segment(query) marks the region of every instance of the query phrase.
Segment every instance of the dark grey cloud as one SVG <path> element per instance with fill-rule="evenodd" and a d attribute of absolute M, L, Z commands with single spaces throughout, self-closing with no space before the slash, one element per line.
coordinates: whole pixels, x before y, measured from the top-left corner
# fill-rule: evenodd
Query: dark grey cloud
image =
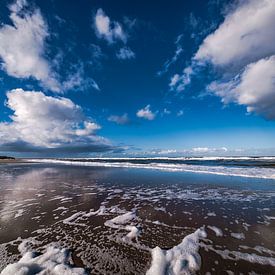
<path fill-rule="evenodd" d="M 84 154 L 99 153 L 122 153 L 126 150 L 121 146 L 116 146 L 104 144 L 95 143 L 83 144 L 68 144 L 53 148 L 48 148 L 40 146 L 35 146 L 31 144 L 24 141 L 17 141 L 15 142 L 11 142 L 0 145 L 0 152 L 5 153 L 13 153 L 17 154 L 23 153 L 24 155 L 29 154 L 29 155 L 46 156 L 55 156 Z"/>

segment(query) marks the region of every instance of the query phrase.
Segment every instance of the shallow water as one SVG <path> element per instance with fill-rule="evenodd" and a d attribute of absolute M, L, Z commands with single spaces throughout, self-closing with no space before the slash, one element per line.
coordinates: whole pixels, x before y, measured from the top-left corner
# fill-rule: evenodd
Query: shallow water
<path fill-rule="evenodd" d="M 79 158 L 75 159 L 71 158 L 63 159 L 39 159 L 39 162 L 64 164 L 81 166 L 102 167 L 132 168 L 149 169 L 176 172 L 187 172 L 204 174 L 208 174 L 230 176 L 271 179 L 275 180 L 275 157 L 199 157 L 193 158 L 187 157 L 173 158 Z M 37 159 L 29 160 L 37 163 Z"/>
<path fill-rule="evenodd" d="M 17 260 L 21 257 L 17 247 L 24 240 L 28 239 L 35 250 L 43 252 L 44 247 L 52 243 L 71 249 L 75 264 L 89 268 L 92 274 L 144 274 L 151 267 L 151 250 L 157 246 L 165 251 L 179 245 L 185 237 L 202 227 L 208 235 L 199 241 L 199 252 L 202 261 L 198 274 L 209 272 L 220 275 L 224 272 L 245 273 L 254 272 L 262 274 L 275 274 L 275 180 L 188 172 L 176 172 L 142 169 L 125 168 L 72 166 L 48 163 L 34 164 L 1 164 L 0 172 L 0 271 L 8 264 Z"/>

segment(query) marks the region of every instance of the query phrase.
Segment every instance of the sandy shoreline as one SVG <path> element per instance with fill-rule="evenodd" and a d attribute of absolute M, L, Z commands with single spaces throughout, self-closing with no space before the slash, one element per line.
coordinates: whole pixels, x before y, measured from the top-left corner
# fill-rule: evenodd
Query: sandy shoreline
<path fill-rule="evenodd" d="M 244 273 L 273 274 L 275 266 L 274 226 L 275 216 L 274 199 L 275 201 L 274 182 L 262 179 L 238 178 L 220 176 L 163 172 L 150 170 L 126 169 L 58 165 L 41 163 L 36 165 L 17 165 L 13 160 L 14 165 L 2 165 L 0 172 L 0 249 L 3 253 L 0 258 L 0 273 L 8 264 L 16 262 L 22 257 L 19 245 L 28 244 L 37 252 L 46 253 L 51 245 L 56 244 L 61 254 L 63 248 L 71 251 L 74 264 L 78 267 L 87 268 L 94 274 L 108 274 L 109 269 L 120 274 L 145 274 L 153 265 L 152 250 L 162 257 L 168 250 L 173 251 L 181 249 L 183 257 L 187 257 L 189 252 L 185 249 L 188 239 L 193 238 L 195 259 L 201 259 L 195 267 L 202 273 L 222 274 L 226 270 L 232 274 Z M 199 239 L 193 234 L 200 228 L 207 234 Z M 170 266 L 170 260 L 163 264 Z M 159 246 L 161 250 L 154 249 Z"/>

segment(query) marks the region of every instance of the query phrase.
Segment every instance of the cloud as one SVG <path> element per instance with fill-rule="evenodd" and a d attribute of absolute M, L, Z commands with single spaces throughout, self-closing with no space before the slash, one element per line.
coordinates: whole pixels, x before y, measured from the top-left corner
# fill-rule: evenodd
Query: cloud
<path fill-rule="evenodd" d="M 179 92 L 183 91 L 188 84 L 190 84 L 191 80 L 191 77 L 194 73 L 193 67 L 191 66 L 189 66 L 185 68 L 182 75 L 176 74 L 172 77 L 170 81 L 169 86 L 171 90 L 175 90 Z"/>
<path fill-rule="evenodd" d="M 123 29 L 121 24 L 115 21 L 111 21 L 109 17 L 106 15 L 102 9 L 98 9 L 94 19 L 95 28 L 97 36 L 100 38 L 104 39 L 109 43 L 111 44 L 119 40 L 125 43 L 127 42 L 127 36 Z"/>
<path fill-rule="evenodd" d="M 257 1 L 253 0 L 249 1 L 241 2 L 235 9 L 227 14 L 224 21 L 215 32 L 206 37 L 195 56 L 195 60 L 202 62 L 209 62 L 213 65 L 219 68 L 226 68 L 230 66 L 237 69 L 237 74 L 233 77 L 224 76 L 222 80 L 218 80 L 211 83 L 207 88 L 222 98 L 222 102 L 226 103 L 233 102 L 247 107 L 247 111 L 259 114 L 269 119 L 275 119 L 275 43 L 275 8 L 274 1 L 270 0 Z"/>
<path fill-rule="evenodd" d="M 148 151 L 130 152 L 134 155 L 155 156 L 169 156 L 173 157 L 192 156 L 210 156 L 229 155 L 236 155 L 237 152 L 240 153 L 244 152 L 244 150 L 240 151 L 236 149 L 229 149 L 225 147 L 216 147 L 218 148 L 212 147 L 192 147 L 194 148 L 186 149 L 182 149 L 178 150 L 174 149 L 160 149 L 156 148 Z"/>
<path fill-rule="evenodd" d="M 247 112 L 254 112 L 262 115 L 269 119 L 275 120 L 275 54 L 273 56 L 259 60 L 246 66 L 245 69 L 240 76 L 230 81 L 224 83 L 222 82 L 212 82 L 208 88 L 217 95 L 221 97 L 224 103 L 235 102 L 241 105 L 247 106 Z"/>
<path fill-rule="evenodd" d="M 149 153 L 151 155 L 165 155 L 176 154 L 178 151 L 174 149 L 153 149 L 150 151 L 145 153 Z M 144 152 L 141 153 L 144 154 Z"/>
<path fill-rule="evenodd" d="M 176 49 L 172 58 L 167 60 L 164 64 L 162 69 L 156 73 L 158 74 L 156 75 L 160 76 L 167 72 L 171 65 L 177 62 L 177 61 L 181 55 L 183 51 L 183 49 L 180 43 L 183 36 L 182 34 L 177 37 L 175 42 L 176 48 Z"/>
<path fill-rule="evenodd" d="M 99 91 L 100 89 L 97 83 L 91 78 L 89 78 L 85 77 L 85 74 L 84 65 L 81 63 L 74 66 L 76 70 L 67 76 L 67 78 L 62 84 L 62 88 L 65 90 L 70 90 L 75 89 L 73 90 L 78 90 L 82 91 L 91 87 L 95 88 L 94 89 Z"/>
<path fill-rule="evenodd" d="M 106 57 L 104 53 L 102 51 L 101 47 L 95 44 L 90 44 L 89 49 L 90 56 L 91 58 L 89 62 L 90 65 L 93 65 L 93 68 L 98 69 L 102 68 L 102 59 L 105 59 Z"/>
<path fill-rule="evenodd" d="M 188 151 L 191 153 L 191 152 L 196 153 L 204 153 L 202 154 L 209 153 L 227 152 L 229 150 L 225 147 L 216 148 L 200 147 L 195 147 Z"/>
<path fill-rule="evenodd" d="M 150 105 L 145 106 L 143 109 L 138 110 L 136 114 L 137 116 L 138 117 L 143 118 L 149 120 L 154 120 L 156 115 L 156 114 L 151 111 L 150 109 Z"/>
<path fill-rule="evenodd" d="M 123 152 L 124 155 L 132 156 L 145 157 L 200 157 L 204 156 L 211 157 L 226 157 L 230 156 L 234 157 L 239 156 L 274 156 L 275 148 L 238 148 L 216 147 L 195 147 L 187 149 L 168 149 L 164 148 L 160 149 L 158 148 L 154 148 L 150 150 L 144 151 L 138 148 L 132 148 L 132 151 Z"/>
<path fill-rule="evenodd" d="M 179 117 L 184 115 L 184 111 L 183 110 L 179 110 L 177 113 L 178 118 Z"/>
<path fill-rule="evenodd" d="M 56 77 L 44 55 L 45 51 L 45 39 L 49 36 L 48 27 L 41 14 L 39 9 L 36 8 L 32 11 L 27 10 L 27 2 L 24 0 L 18 0 L 9 6 L 10 14 L 10 18 L 12 25 L 3 24 L 0 28 L 0 57 L 2 61 L 2 68 L 10 76 L 18 78 L 33 78 L 39 81 L 46 88 L 57 92 L 60 90 L 60 86 L 56 78 Z"/>
<path fill-rule="evenodd" d="M 118 59 L 124 60 L 129 59 L 133 59 L 135 58 L 135 54 L 131 49 L 127 47 L 122 47 L 124 48 L 120 48 L 119 52 L 116 55 Z"/>
<path fill-rule="evenodd" d="M 205 153 L 209 152 L 209 148 L 207 147 L 194 147 L 196 148 L 192 148 L 191 151 L 195 153 Z"/>
<path fill-rule="evenodd" d="M 264 0 L 260 1 L 256 0 L 250 0 L 248 1 L 240 1 L 238 6 L 232 11 L 227 14 L 224 21 L 215 32 L 206 37 L 195 55 L 195 60 L 203 61 L 201 60 L 209 61 L 213 64 L 219 66 L 228 66 L 237 64 L 241 67 L 255 61 L 275 53 L 275 31 L 275 6 L 273 0 Z"/>
<path fill-rule="evenodd" d="M 32 144 L 25 142 L 19 140 L 19 141 L 5 143 L 0 145 L 0 152 L 11 152 L 19 154 L 25 154 L 49 156 L 56 156 L 72 154 L 84 154 L 86 155 L 90 153 L 120 153 L 125 151 L 124 147 L 114 146 L 108 144 L 92 142 L 88 144 L 82 143 L 78 143 L 76 142 L 73 146 L 69 145 L 63 145 L 58 147 L 54 147 L 48 148 L 41 146 L 33 146 Z"/>
<path fill-rule="evenodd" d="M 108 119 L 109 121 L 114 122 L 120 125 L 125 125 L 130 123 L 130 120 L 127 113 L 126 113 L 121 116 L 115 115 L 111 115 Z"/>
<path fill-rule="evenodd" d="M 107 139 L 96 135 L 96 131 L 100 129 L 99 125 L 93 122 L 91 118 L 85 116 L 80 106 L 76 105 L 69 99 L 62 97 L 55 97 L 47 96 L 43 93 L 38 91 L 25 91 L 21 89 L 15 89 L 7 92 L 7 107 L 13 111 L 13 115 L 10 116 L 11 122 L 0 122 L 0 151 L 29 152 L 84 152 L 112 151 L 114 148 Z"/>
<path fill-rule="evenodd" d="M 275 56 L 275 6 L 273 0 L 265 0 L 261 1 L 253 0 L 237 1 L 233 8 L 229 9 L 225 17 L 224 22 L 219 25 L 217 29 L 206 37 L 195 54 L 190 66 L 185 69 L 182 75 L 177 74 L 172 77 L 170 83 L 170 88 L 180 91 L 190 84 L 192 75 L 198 72 L 201 67 L 210 64 L 218 74 L 223 76 L 221 78 L 211 82 L 207 89 L 217 96 L 221 97 L 222 102 L 226 104 L 230 102 L 246 106 L 248 112 L 253 112 L 263 116 L 269 119 L 275 119 Z"/>
<path fill-rule="evenodd" d="M 163 113 L 164 115 L 168 115 L 171 114 L 171 111 L 166 108 L 164 108 Z"/>

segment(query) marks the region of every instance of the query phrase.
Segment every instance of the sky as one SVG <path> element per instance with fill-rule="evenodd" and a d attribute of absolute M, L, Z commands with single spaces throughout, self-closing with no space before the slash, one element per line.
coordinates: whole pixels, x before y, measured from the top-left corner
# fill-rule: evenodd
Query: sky
<path fill-rule="evenodd" d="M 171 1 L 81 0 L 76 1 L 54 0 L 49 1 L 35 0 L 19 0 L 0 2 L 0 154 L 19 156 L 68 156 L 157 156 L 220 155 L 275 155 L 275 0 L 242 0 L 238 1 L 218 0 Z"/>

